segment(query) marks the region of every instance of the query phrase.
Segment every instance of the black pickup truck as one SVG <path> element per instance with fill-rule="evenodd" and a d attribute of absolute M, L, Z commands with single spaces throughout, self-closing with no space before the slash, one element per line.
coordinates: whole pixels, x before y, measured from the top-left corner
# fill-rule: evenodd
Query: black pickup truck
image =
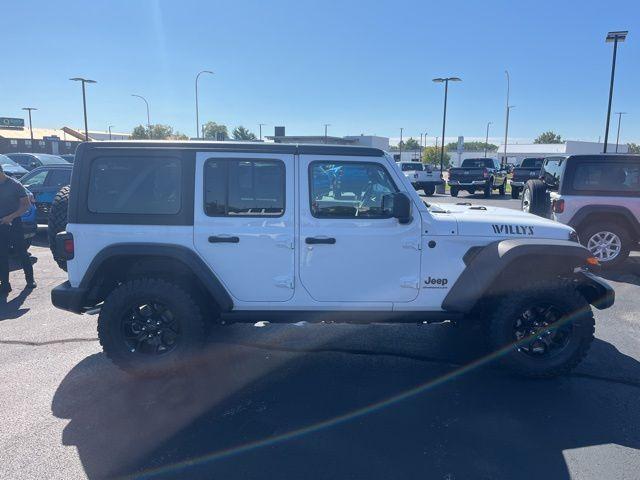
<path fill-rule="evenodd" d="M 539 178 L 544 159 L 543 157 L 529 157 L 523 159 L 520 165 L 514 169 L 513 176 L 510 181 L 511 189 L 511 195 L 513 199 L 519 198 L 519 194 L 523 190 L 527 180 Z"/>
<path fill-rule="evenodd" d="M 451 196 L 456 197 L 460 190 L 465 190 L 472 194 L 479 190 L 483 192 L 485 197 L 490 197 L 493 189 L 497 189 L 500 195 L 504 195 L 507 181 L 507 173 L 498 160 L 494 158 L 468 158 L 462 161 L 461 167 L 449 169 L 449 182 Z"/>

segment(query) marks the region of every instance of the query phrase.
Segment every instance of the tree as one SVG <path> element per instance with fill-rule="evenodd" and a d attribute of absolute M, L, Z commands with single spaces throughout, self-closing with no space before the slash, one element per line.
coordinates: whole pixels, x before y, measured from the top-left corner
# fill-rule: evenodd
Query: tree
<path fill-rule="evenodd" d="M 552 131 L 547 131 L 540 134 L 534 141 L 535 144 L 557 144 L 564 143 L 561 136 Z"/>
<path fill-rule="evenodd" d="M 226 125 L 220 124 L 211 121 L 204 124 L 203 130 L 203 138 L 213 140 L 229 140 L 229 136 L 228 131 Z"/>
<path fill-rule="evenodd" d="M 440 161 L 440 148 L 436 148 L 435 146 L 429 146 L 424 148 L 423 153 L 423 163 L 431 164 L 435 166 L 439 169 Z M 450 155 L 446 152 L 444 153 L 443 162 L 444 168 L 448 168 L 450 165 Z"/>
<path fill-rule="evenodd" d="M 410 137 L 403 146 L 403 150 L 410 151 L 415 151 L 420 149 L 420 145 L 418 141 L 412 137 Z"/>
<path fill-rule="evenodd" d="M 255 134 L 251 132 L 243 126 L 237 126 L 233 131 L 233 139 L 241 141 L 255 141 L 257 138 Z"/>
<path fill-rule="evenodd" d="M 464 151 L 484 151 L 485 147 L 485 143 L 480 141 L 471 141 L 469 142 L 464 142 Z M 445 145 L 445 151 L 457 151 L 457 142 L 452 142 Z M 498 150 L 498 146 L 493 144 L 487 144 L 487 150 L 493 152 Z"/>
<path fill-rule="evenodd" d="M 155 124 L 148 127 L 141 125 L 136 126 L 133 130 L 131 136 L 132 139 L 157 139 L 161 140 L 166 139 L 172 139 L 178 136 L 182 136 L 182 134 L 176 133 L 174 134 L 173 128 L 169 125 Z"/>
<path fill-rule="evenodd" d="M 628 152 L 634 154 L 640 154 L 640 145 L 639 145 L 635 143 L 628 143 Z"/>

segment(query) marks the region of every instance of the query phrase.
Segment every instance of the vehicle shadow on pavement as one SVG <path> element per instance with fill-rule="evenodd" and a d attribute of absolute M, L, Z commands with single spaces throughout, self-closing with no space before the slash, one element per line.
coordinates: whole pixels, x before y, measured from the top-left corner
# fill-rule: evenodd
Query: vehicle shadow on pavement
<path fill-rule="evenodd" d="M 636 285 L 640 285 L 640 257 L 634 256 L 626 259 L 626 261 L 614 270 L 605 270 L 597 274 L 608 280 Z"/>
<path fill-rule="evenodd" d="M 263 329 L 235 325 L 214 336 L 204 356 L 193 363 L 190 373 L 161 378 L 134 378 L 118 371 L 100 353 L 84 359 L 69 372 L 56 391 L 52 404 L 53 415 L 70 420 L 63 433 L 62 444 L 75 446 L 89 479 L 131 475 L 149 478 L 328 478 L 505 478 L 568 479 L 577 461 L 597 479 L 612 473 L 592 471 L 603 466 L 602 450 L 588 452 L 592 465 L 587 465 L 577 449 L 607 444 L 640 449 L 640 410 L 638 406 L 640 363 L 603 341 L 594 341 L 591 361 L 608 365 L 604 370 L 621 376 L 614 380 L 586 369 L 567 377 L 543 381 L 523 380 L 483 366 L 458 375 L 459 365 L 469 365 L 484 354 L 474 338 L 448 326 L 305 326 L 273 326 Z"/>

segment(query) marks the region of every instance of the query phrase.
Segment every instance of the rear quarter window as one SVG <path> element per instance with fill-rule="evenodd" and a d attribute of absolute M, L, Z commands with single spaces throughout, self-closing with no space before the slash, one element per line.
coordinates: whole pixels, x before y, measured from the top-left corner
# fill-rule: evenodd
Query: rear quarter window
<path fill-rule="evenodd" d="M 182 206 L 181 201 L 182 171 L 180 159 L 169 157 L 136 157 L 118 156 L 116 157 L 98 157 L 91 164 L 87 202 L 88 210 L 93 213 L 116 214 L 170 215 L 180 213 Z"/>
<path fill-rule="evenodd" d="M 577 192 L 609 192 L 613 194 L 628 195 L 640 195 L 640 164 L 602 162 L 604 163 L 589 163 L 577 165 L 573 177 L 572 187 Z"/>

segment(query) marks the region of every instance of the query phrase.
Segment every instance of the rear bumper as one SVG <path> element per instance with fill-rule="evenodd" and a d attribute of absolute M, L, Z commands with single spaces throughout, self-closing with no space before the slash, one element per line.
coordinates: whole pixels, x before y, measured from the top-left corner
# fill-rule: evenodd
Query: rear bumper
<path fill-rule="evenodd" d="M 615 303 L 615 292 L 611 286 L 603 279 L 589 272 L 584 271 L 577 273 L 578 289 L 593 306 L 600 310 L 610 308 Z"/>
<path fill-rule="evenodd" d="M 518 187 L 524 187 L 525 183 L 524 181 L 518 181 L 510 180 L 510 183 L 513 188 L 513 186 Z"/>
<path fill-rule="evenodd" d="M 51 296 L 52 304 L 57 308 L 76 313 L 82 313 L 87 292 L 86 289 L 72 287 L 70 283 L 67 281 L 55 287 L 51 292 Z"/>
<path fill-rule="evenodd" d="M 420 185 L 440 185 L 444 183 L 442 180 L 428 180 L 424 181 L 412 180 L 411 182 L 413 186 Z"/>
<path fill-rule="evenodd" d="M 485 185 L 487 184 L 487 180 L 478 180 L 470 182 L 461 182 L 457 180 L 449 180 L 449 185 L 460 186 L 464 187 L 473 186 L 480 186 Z"/>

